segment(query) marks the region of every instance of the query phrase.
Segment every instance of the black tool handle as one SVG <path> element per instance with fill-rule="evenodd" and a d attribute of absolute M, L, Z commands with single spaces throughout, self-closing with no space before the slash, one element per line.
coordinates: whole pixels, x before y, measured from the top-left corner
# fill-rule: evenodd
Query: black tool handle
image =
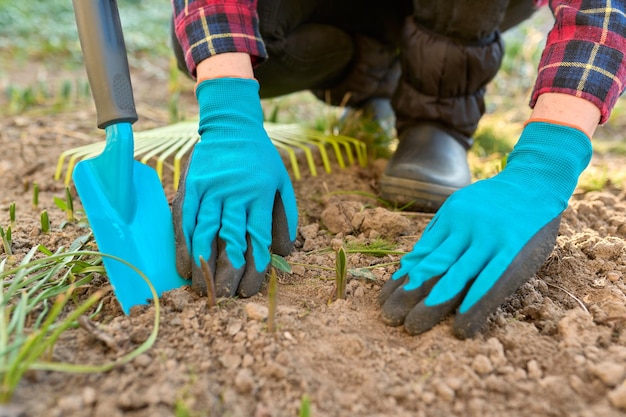
<path fill-rule="evenodd" d="M 98 127 L 103 129 L 110 124 L 124 122 L 134 123 L 138 118 L 135 108 L 127 56 L 119 14 L 116 0 L 73 0 L 73 4 L 80 42 L 89 81 L 96 107 Z"/>

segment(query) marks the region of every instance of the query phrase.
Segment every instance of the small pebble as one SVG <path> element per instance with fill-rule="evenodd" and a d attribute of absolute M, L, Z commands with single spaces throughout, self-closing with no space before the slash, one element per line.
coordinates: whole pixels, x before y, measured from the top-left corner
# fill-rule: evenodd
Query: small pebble
<path fill-rule="evenodd" d="M 611 282 L 616 282 L 620 280 L 621 278 L 621 274 L 617 271 L 611 271 L 607 273 L 607 279 Z"/>
<path fill-rule="evenodd" d="M 134 364 L 138 367 L 142 368 L 146 368 L 152 362 L 152 358 L 147 354 L 141 354 L 134 360 Z"/>
<path fill-rule="evenodd" d="M 330 243 L 331 248 L 335 251 L 338 251 L 343 245 L 344 244 L 343 239 L 332 239 Z"/>
<path fill-rule="evenodd" d="M 303 226 L 299 228 L 299 232 L 305 240 L 307 239 L 311 239 L 316 237 L 319 230 L 319 224 L 317 223 L 311 223 L 311 224 L 304 226 Z"/>
<path fill-rule="evenodd" d="M 361 286 L 360 286 L 356 288 L 354 292 L 354 297 L 357 298 L 363 298 L 365 295 L 365 289 Z"/>
<path fill-rule="evenodd" d="M 238 320 L 237 320 L 228 324 L 226 331 L 229 336 L 233 336 L 240 332 L 242 328 L 242 322 Z"/>
<path fill-rule="evenodd" d="M 528 361 L 527 366 L 528 376 L 530 379 L 537 380 L 541 378 L 543 373 L 541 368 L 539 364 L 535 359 Z"/>
<path fill-rule="evenodd" d="M 590 372 L 602 381 L 606 385 L 610 387 L 615 387 L 624 380 L 625 369 L 623 365 L 614 362 L 604 361 L 589 367 Z"/>
<path fill-rule="evenodd" d="M 469 399 L 467 407 L 470 415 L 474 416 L 475 415 L 481 415 L 483 414 L 486 407 L 486 401 L 481 398 L 475 398 L 477 397 Z"/>
<path fill-rule="evenodd" d="M 515 368 L 515 369 L 512 375 L 515 379 L 516 380 L 523 380 L 527 378 L 527 371 L 521 368 Z"/>
<path fill-rule="evenodd" d="M 87 387 L 83 389 L 82 396 L 82 402 L 86 405 L 90 406 L 94 404 L 96 402 L 97 398 L 97 392 L 94 388 L 90 387 Z"/>
<path fill-rule="evenodd" d="M 436 395 L 434 393 L 427 391 L 428 392 L 423 392 L 421 396 L 421 400 L 423 403 L 428 405 L 433 403 L 436 399 Z"/>
<path fill-rule="evenodd" d="M 83 406 L 83 400 L 81 396 L 75 395 L 69 395 L 62 398 L 58 401 L 58 407 L 65 413 L 69 414 L 80 410 Z"/>
<path fill-rule="evenodd" d="M 615 407 L 626 411 L 626 382 L 621 384 L 616 388 L 608 393 L 608 398 L 611 404 Z"/>
<path fill-rule="evenodd" d="M 245 368 L 238 371 L 234 381 L 235 389 L 241 394 L 245 394 L 249 393 L 253 390 L 254 386 L 254 380 L 252 372 L 250 369 L 245 369 Z"/>
<path fill-rule="evenodd" d="M 493 365 L 497 366 L 501 366 L 507 363 L 507 359 L 504 352 L 504 348 L 501 342 L 495 337 L 492 337 L 487 340 L 487 344 L 489 351 L 489 358 Z"/>
<path fill-rule="evenodd" d="M 249 354 L 245 354 L 242 360 L 241 366 L 244 368 L 247 368 L 251 366 L 254 362 L 254 358 L 253 356 Z"/>
<path fill-rule="evenodd" d="M 455 394 L 454 390 L 444 383 L 442 382 L 436 385 L 435 388 L 439 397 L 440 398 L 444 401 L 451 403 L 454 399 L 455 398 Z"/>
<path fill-rule="evenodd" d="M 257 321 L 263 321 L 267 319 L 269 312 L 266 306 L 255 303 L 248 303 L 245 307 L 245 312 L 249 319 Z"/>
<path fill-rule="evenodd" d="M 219 357 L 220 362 L 225 368 L 230 369 L 234 369 L 238 368 L 241 363 L 242 359 L 239 355 L 230 354 L 226 354 Z"/>
<path fill-rule="evenodd" d="M 475 357 L 472 363 L 472 367 L 478 374 L 483 375 L 487 374 L 493 371 L 493 366 L 490 360 L 487 356 L 480 354 Z"/>
<path fill-rule="evenodd" d="M 292 270 L 292 273 L 298 276 L 304 276 L 306 272 L 306 270 L 304 266 L 300 265 L 293 265 L 291 266 Z"/>

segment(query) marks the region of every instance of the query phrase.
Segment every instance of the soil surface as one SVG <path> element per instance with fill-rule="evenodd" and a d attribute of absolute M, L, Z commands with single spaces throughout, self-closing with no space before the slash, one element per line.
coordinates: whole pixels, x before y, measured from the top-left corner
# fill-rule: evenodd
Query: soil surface
<path fill-rule="evenodd" d="M 377 298 L 380 288 L 396 269 L 399 255 L 348 254 L 349 279 L 346 300 L 333 301 L 335 248 L 343 244 L 365 245 L 384 240 L 393 243 L 395 251 L 409 251 L 431 217 L 427 214 L 389 211 L 376 200 L 356 192 L 375 194 L 382 163 L 378 161 L 365 168 L 354 166 L 313 177 L 308 174 L 294 184 L 299 201 L 300 221 L 297 248 L 287 259 L 293 266 L 293 274 L 279 273 L 276 332 L 267 332 L 267 285 L 258 295 L 248 299 L 221 300 L 217 307 L 208 308 L 205 300 L 186 287 L 163 294 L 159 337 L 152 348 L 128 364 L 108 372 L 82 375 L 40 371 L 28 373 L 17 389 L 11 406 L 0 409 L 2 415 L 49 416 L 204 416 L 273 417 L 298 416 L 303 396 L 311 398 L 311 416 L 554 416 L 601 417 L 626 415 L 626 193 L 609 185 L 603 191 L 576 193 L 563 217 L 556 248 L 540 271 L 497 311 L 473 340 L 458 340 L 452 334 L 450 317 L 422 336 L 412 337 L 401 328 L 391 328 L 382 323 Z M 95 108 L 87 97 L 67 110 L 42 109 L 0 118 L 0 201 L 2 225 L 8 223 L 8 205 L 16 200 L 18 224 L 13 232 L 14 250 L 18 256 L 41 242 L 53 251 L 89 231 L 72 224 L 59 229 L 65 214 L 53 205 L 53 197 L 64 197 L 64 183 L 53 178 L 58 156 L 63 151 L 104 139 L 103 133 L 95 128 Z M 135 307 L 129 316 L 124 315 L 109 288 L 102 311 L 93 320 L 97 333 L 81 327 L 67 332 L 55 347 L 53 359 L 64 362 L 97 364 L 111 361 L 138 346 L 149 335 L 155 312 L 152 306 Z M 139 120 L 133 128 L 138 131 L 168 124 L 167 62 L 132 69 Z M 625 156 L 594 156 L 592 165 L 626 166 Z M 54 229 L 46 235 L 39 233 L 39 212 L 48 209 Z M 190 88 L 183 93 L 180 104 L 193 117 L 194 103 Z M 32 208 L 32 183 L 38 183 L 41 191 L 39 208 Z M 107 287 L 106 279 L 92 284 Z M 169 198 L 174 190 L 166 183 Z"/>

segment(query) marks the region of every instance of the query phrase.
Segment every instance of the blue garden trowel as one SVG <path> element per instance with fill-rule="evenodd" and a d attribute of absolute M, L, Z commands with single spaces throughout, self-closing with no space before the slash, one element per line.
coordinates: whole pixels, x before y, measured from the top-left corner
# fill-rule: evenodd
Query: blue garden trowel
<path fill-rule="evenodd" d="M 159 296 L 166 291 L 186 285 L 187 281 L 178 275 L 175 266 L 175 244 L 172 217 L 164 191 L 156 172 L 150 167 L 134 160 L 134 145 L 132 125 L 138 118 L 135 107 L 126 52 L 116 0 L 73 0 L 75 14 L 80 42 L 89 81 L 96 106 L 98 127 L 104 129 L 106 134 L 106 147 L 99 156 L 78 163 L 73 173 L 73 180 L 93 231 L 99 250 L 103 253 L 122 259 L 140 270 L 151 282 Z M 146 303 L 153 297 L 148 285 L 138 273 L 126 264 L 110 257 L 103 257 L 104 266 L 111 284 L 124 312 L 128 314 L 131 307 Z"/>

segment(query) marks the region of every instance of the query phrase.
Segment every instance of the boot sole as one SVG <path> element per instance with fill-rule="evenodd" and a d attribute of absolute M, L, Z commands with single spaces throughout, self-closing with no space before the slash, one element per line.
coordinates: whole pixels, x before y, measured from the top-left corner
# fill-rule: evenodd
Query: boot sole
<path fill-rule="evenodd" d="M 412 211 L 435 212 L 440 208 L 443 203 L 451 194 L 460 188 L 444 186 L 410 179 L 394 177 L 383 174 L 379 181 L 379 185 L 382 198 L 392 202 L 399 206 Z"/>

